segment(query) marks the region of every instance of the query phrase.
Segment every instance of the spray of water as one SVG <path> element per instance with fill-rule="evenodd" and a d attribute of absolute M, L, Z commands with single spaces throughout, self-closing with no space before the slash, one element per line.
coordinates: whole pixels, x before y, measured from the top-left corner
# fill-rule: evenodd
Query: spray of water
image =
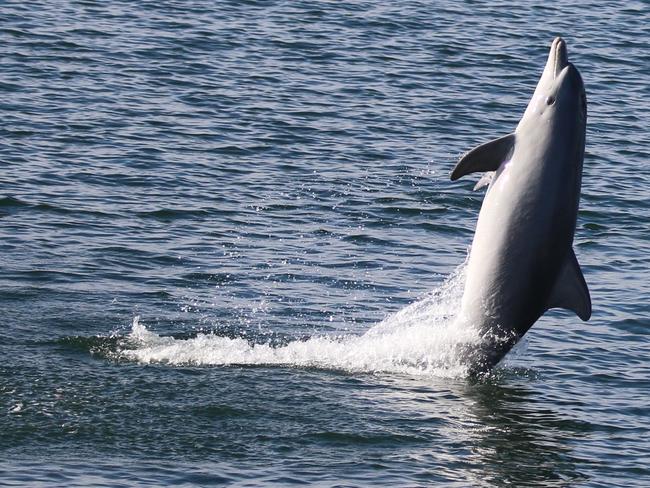
<path fill-rule="evenodd" d="M 475 329 L 462 325 L 456 318 L 464 283 L 465 266 L 461 266 L 436 290 L 379 323 L 360 336 L 318 336 L 280 346 L 265 344 L 252 344 L 245 339 L 220 337 L 212 334 L 202 334 L 190 339 L 178 339 L 160 336 L 150 331 L 135 318 L 129 338 L 130 347 L 119 350 L 120 357 L 144 363 L 162 363 L 174 365 L 275 365 L 332 369 L 354 372 L 396 372 L 414 375 L 463 376 L 468 372 L 461 353 L 469 345 L 477 343 L 480 339 Z"/>

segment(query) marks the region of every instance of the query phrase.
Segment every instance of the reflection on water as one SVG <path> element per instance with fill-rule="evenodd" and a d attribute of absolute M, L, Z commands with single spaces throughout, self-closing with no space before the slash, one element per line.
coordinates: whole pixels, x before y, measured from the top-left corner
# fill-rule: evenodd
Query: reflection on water
<path fill-rule="evenodd" d="M 580 466 L 585 462 L 575 451 L 579 442 L 588 438 L 593 429 L 592 425 L 576 418 L 544 398 L 542 381 L 528 369 L 502 369 L 488 379 L 472 382 L 460 379 L 397 377 L 365 378 L 362 386 L 357 383 L 356 391 L 366 393 L 346 402 L 346 421 L 329 426 L 342 432 L 354 431 L 360 435 L 371 431 L 385 435 L 391 434 L 402 440 L 401 455 L 390 451 L 392 462 L 399 462 L 407 475 L 427 485 L 441 483 L 460 482 L 462 486 L 566 486 L 589 479 Z M 372 406 L 372 411 L 377 420 L 368 422 L 367 406 Z M 382 461 L 387 453 L 383 453 L 375 459 Z"/>
<path fill-rule="evenodd" d="M 525 380 L 516 377 L 517 372 L 502 371 L 493 378 L 484 382 L 466 385 L 462 394 L 470 401 L 469 412 L 481 427 L 474 430 L 474 438 L 472 459 L 474 464 L 481 467 L 475 471 L 477 482 L 484 482 L 496 486 L 543 486 L 582 481 L 587 477 L 577 470 L 578 459 L 574 455 L 572 445 L 590 429 L 589 425 L 560 413 L 542 399 L 527 385 Z"/>

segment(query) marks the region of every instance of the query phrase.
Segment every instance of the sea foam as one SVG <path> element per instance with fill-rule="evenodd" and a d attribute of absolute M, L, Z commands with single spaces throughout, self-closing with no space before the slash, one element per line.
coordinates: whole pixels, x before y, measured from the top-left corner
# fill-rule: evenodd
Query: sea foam
<path fill-rule="evenodd" d="M 463 288 L 465 266 L 461 266 L 435 290 L 374 326 L 362 335 L 315 336 L 305 340 L 296 340 L 284 345 L 254 344 L 242 338 L 231 338 L 203 333 L 189 339 L 179 339 L 159 335 L 149 330 L 135 316 L 128 340 L 129 346 L 118 351 L 121 358 L 144 363 L 163 363 L 173 365 L 276 365 L 290 367 L 310 367 L 357 372 L 395 372 L 408 374 L 458 377 L 467 374 L 467 367 L 463 360 L 462 350 L 468 345 L 477 343 L 480 339 L 476 330 L 463 325 L 456 319 Z"/>

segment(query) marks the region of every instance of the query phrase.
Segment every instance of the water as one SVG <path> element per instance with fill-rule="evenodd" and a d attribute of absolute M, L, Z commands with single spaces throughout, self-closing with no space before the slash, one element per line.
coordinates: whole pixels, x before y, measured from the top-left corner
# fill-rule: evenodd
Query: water
<path fill-rule="evenodd" d="M 272 485 L 367 486 L 646 486 L 650 483 L 647 400 L 650 385 L 648 280 L 650 207 L 648 197 L 650 10 L 644 2 L 614 4 L 559 2 L 544 6 L 475 2 L 172 2 L 4 2 L 0 7 L 3 69 L 0 73 L 0 309 L 2 313 L 0 381 L 0 484 L 46 486 Z M 448 176 L 459 153 L 515 128 L 540 74 L 553 36 L 563 34 L 587 87 L 589 114 L 582 201 L 574 245 L 592 294 L 594 313 L 588 324 L 561 310 L 546 314 L 491 378 L 469 380 L 453 349 L 468 336 L 452 325 L 462 289 L 463 268 L 483 193 L 471 191 L 474 181 L 449 182 Z"/>

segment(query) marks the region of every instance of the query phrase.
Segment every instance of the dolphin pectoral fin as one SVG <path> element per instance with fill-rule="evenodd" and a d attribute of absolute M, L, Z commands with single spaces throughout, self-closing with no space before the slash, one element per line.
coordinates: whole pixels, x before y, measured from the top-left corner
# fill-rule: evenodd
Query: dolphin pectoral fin
<path fill-rule="evenodd" d="M 468 174 L 476 172 L 485 172 L 496 171 L 504 160 L 506 160 L 512 151 L 515 141 L 515 134 L 512 133 L 502 137 L 483 144 L 473 149 L 461 157 L 451 174 L 451 180 L 454 181 Z"/>
<path fill-rule="evenodd" d="M 486 172 L 476 184 L 473 189 L 473 191 L 476 191 L 486 186 L 490 185 L 495 175 L 495 171 L 488 171 L 490 172 Z"/>
<path fill-rule="evenodd" d="M 584 321 L 589 320 L 592 311 L 589 291 L 573 249 L 571 249 L 564 264 L 550 297 L 547 309 L 554 308 L 562 308 L 573 311 Z"/>

